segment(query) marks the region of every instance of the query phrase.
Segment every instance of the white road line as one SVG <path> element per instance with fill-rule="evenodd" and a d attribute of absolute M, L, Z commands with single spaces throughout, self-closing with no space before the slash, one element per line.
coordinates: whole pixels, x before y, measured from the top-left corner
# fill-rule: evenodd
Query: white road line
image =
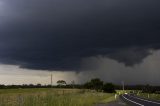
<path fill-rule="evenodd" d="M 160 104 L 159 102 L 155 102 L 153 101 L 147 100 L 137 97 L 129 95 L 130 96 L 137 99 L 148 102 L 156 104 Z"/>
<path fill-rule="evenodd" d="M 140 106 L 145 106 L 141 104 L 136 102 L 129 99 L 128 99 L 122 95 L 123 98 L 131 102 Z"/>

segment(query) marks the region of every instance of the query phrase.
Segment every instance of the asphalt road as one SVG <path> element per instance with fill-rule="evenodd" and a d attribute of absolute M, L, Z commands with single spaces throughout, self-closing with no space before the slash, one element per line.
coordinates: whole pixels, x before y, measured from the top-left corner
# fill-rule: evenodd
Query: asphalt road
<path fill-rule="evenodd" d="M 130 106 L 160 106 L 160 102 L 156 101 L 153 101 L 142 98 L 132 95 L 128 94 L 123 94 L 125 95 L 121 95 L 120 98 L 121 99 L 125 102 Z"/>
<path fill-rule="evenodd" d="M 115 101 L 104 104 L 98 104 L 93 106 L 130 106 L 128 105 L 122 100 L 118 98 L 115 100 Z"/>

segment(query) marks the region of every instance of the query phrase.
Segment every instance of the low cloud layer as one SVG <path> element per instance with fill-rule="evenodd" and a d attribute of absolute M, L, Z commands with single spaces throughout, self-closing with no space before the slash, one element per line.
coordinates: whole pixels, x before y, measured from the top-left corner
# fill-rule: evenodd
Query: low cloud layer
<path fill-rule="evenodd" d="M 102 79 L 106 82 L 112 82 L 120 85 L 123 80 L 125 83 L 126 84 L 147 84 L 156 85 L 160 85 L 159 79 L 160 80 L 159 75 L 160 77 L 160 70 L 159 72 L 160 66 L 159 67 L 160 59 L 160 51 L 155 51 L 154 50 L 153 55 L 148 56 L 146 59 L 145 58 L 141 64 L 138 64 L 132 67 L 127 67 L 122 63 L 118 63 L 117 61 L 109 59 L 106 57 L 99 56 L 97 57 L 92 57 L 85 60 L 83 61 L 86 61 L 87 66 L 94 66 L 91 71 L 81 72 L 79 75 L 82 77 L 79 79 L 83 79 L 82 82 L 85 80 L 90 80 L 88 79 L 97 77 Z"/>
<path fill-rule="evenodd" d="M 53 84 L 56 84 L 57 79 L 58 80 L 63 80 L 67 81 L 68 84 L 72 82 L 74 79 L 75 83 L 83 83 L 90 80 L 92 78 L 101 78 L 103 81 L 108 82 L 112 82 L 112 83 L 121 85 L 122 80 L 123 81 L 127 84 L 133 85 L 136 84 L 145 84 L 156 85 L 160 85 L 160 81 L 159 83 L 160 77 L 160 70 L 159 72 L 160 67 L 159 62 L 160 64 L 160 51 L 153 51 L 151 55 L 144 59 L 142 63 L 131 67 L 127 67 L 122 63 L 120 63 L 115 60 L 113 60 L 103 56 L 92 57 L 84 59 L 83 61 L 84 65 L 87 70 L 88 71 L 84 70 L 80 72 L 68 71 L 67 72 L 61 71 L 46 71 L 42 70 L 36 71 L 38 70 L 33 70 L 18 68 L 18 66 L 2 65 L 0 65 L 0 84 L 28 84 L 32 83 L 35 84 L 39 83 L 44 84 L 50 84 L 50 79 L 52 73 L 53 76 Z M 89 67 L 88 69 L 86 68 Z"/>
<path fill-rule="evenodd" d="M 121 0 L 78 0 L 19 0 L 0 0 L 0 63 L 5 64 L 17 65 L 22 68 L 44 70 L 64 70 L 84 71 L 83 67 L 84 65 L 83 60 L 90 57 L 95 57 L 99 55 L 104 56 L 107 58 L 112 59 L 123 64 L 127 66 L 133 66 L 141 63 L 148 56 L 152 54 L 150 51 L 154 50 L 158 50 L 160 47 L 160 5 L 159 7 L 160 1 L 156 0 L 141 0 L 143 1 L 135 0 L 133 1 Z"/>

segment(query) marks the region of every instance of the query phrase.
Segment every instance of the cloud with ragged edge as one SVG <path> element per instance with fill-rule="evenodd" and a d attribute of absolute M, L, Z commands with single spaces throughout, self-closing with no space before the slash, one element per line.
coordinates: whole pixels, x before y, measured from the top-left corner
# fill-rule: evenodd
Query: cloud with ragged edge
<path fill-rule="evenodd" d="M 49 70 L 82 70 L 84 64 L 83 59 L 100 55 L 115 60 L 128 66 L 133 66 L 133 65 L 142 63 L 143 59 L 144 59 L 151 54 L 150 50 L 158 50 L 160 47 L 160 9 L 159 5 L 160 1 L 142 0 L 143 1 L 111 0 L 104 1 L 90 0 L 78 0 L 80 1 L 71 0 L 67 1 L 63 0 L 15 0 L 1 0 L 4 4 L 4 8 L 0 15 L 1 20 L 0 21 L 0 63 L 7 64 L 18 65 L 23 68 Z"/>

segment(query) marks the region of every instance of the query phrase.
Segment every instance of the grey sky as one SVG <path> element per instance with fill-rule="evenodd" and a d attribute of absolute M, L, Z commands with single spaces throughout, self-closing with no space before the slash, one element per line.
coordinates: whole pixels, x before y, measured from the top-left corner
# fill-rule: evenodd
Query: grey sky
<path fill-rule="evenodd" d="M 127 77 L 131 74 L 127 72 L 133 72 L 139 72 L 140 75 L 145 74 L 146 68 L 134 68 L 138 65 L 144 64 L 144 62 L 149 56 L 153 56 L 153 51 L 158 51 L 160 47 L 160 9 L 160 0 L 130 0 L 132 1 L 124 0 L 61 0 L 0 0 L 0 63 L 6 65 L 12 65 L 24 70 L 33 70 L 31 71 L 39 70 L 47 72 L 52 71 L 66 72 L 81 73 L 89 71 L 95 73 L 103 73 L 101 67 L 97 68 L 95 64 L 91 64 L 90 58 L 97 58 L 97 56 L 101 56 L 101 60 L 110 60 L 105 64 L 112 64 L 113 61 L 118 63 L 113 65 L 113 67 L 118 67 L 123 66 L 121 70 L 117 68 L 116 72 L 124 71 L 125 77 L 132 83 L 133 78 Z M 149 83 L 158 83 L 159 78 L 151 78 Z M 150 68 L 146 66 L 150 70 L 158 70 L 159 66 L 151 67 L 155 69 Z M 115 69 L 110 69 L 105 71 L 110 73 L 115 72 Z M 119 74 L 116 79 L 113 79 L 113 82 L 119 81 L 118 77 L 124 75 Z M 149 64 L 154 64 L 154 58 Z M 99 59 L 93 61 L 99 61 Z M 157 75 L 156 72 L 152 71 Z M 144 81 L 143 83 L 148 83 Z"/>

